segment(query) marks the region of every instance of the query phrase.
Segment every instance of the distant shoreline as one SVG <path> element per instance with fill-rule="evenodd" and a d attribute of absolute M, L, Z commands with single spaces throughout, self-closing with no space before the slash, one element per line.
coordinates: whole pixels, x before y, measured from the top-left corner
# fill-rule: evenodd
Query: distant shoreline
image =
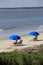
<path fill-rule="evenodd" d="M 0 8 L 1 9 L 43 9 L 43 7 L 19 7 L 11 8 L 3 7 L 5 8 Z"/>

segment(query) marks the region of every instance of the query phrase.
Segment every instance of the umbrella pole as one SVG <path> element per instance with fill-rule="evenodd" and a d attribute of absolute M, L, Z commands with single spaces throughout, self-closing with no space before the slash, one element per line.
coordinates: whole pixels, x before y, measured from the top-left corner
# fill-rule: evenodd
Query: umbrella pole
<path fill-rule="evenodd" d="M 36 39 L 37 41 L 37 37 L 36 35 Z"/>
<path fill-rule="evenodd" d="M 16 42 L 17 44 L 17 39 Z"/>
<path fill-rule="evenodd" d="M 36 35 L 34 39 L 33 37 L 33 41 L 36 41 L 37 40 L 37 36 Z"/>
<path fill-rule="evenodd" d="M 37 36 L 35 36 L 34 40 L 37 41 Z"/>

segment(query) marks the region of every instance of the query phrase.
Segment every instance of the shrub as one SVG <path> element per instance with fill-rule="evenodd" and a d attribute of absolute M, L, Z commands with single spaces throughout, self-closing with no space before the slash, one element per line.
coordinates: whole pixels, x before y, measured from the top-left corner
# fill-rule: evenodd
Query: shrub
<path fill-rule="evenodd" d="M 32 54 L 26 53 L 28 54 L 20 53 L 11 52 L 7 53 L 0 53 L 0 65 L 43 65 L 43 52 L 42 52 L 38 53 L 40 52 L 34 53 L 30 53 Z"/>

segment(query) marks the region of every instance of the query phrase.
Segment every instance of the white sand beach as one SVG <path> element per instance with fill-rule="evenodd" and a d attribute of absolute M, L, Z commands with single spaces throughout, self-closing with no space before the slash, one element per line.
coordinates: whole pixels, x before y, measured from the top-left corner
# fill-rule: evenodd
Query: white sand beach
<path fill-rule="evenodd" d="M 38 45 L 43 44 L 43 33 L 40 33 L 39 37 L 38 35 L 38 41 L 32 41 L 33 37 L 28 35 L 22 35 L 21 37 L 23 41 L 22 45 L 23 43 L 23 46 L 16 46 L 13 44 L 14 42 L 15 41 L 7 39 L 1 40 L 0 41 L 0 52 L 8 52 L 13 51 L 17 49 L 19 50 L 23 49 L 27 47 L 34 47 Z"/>

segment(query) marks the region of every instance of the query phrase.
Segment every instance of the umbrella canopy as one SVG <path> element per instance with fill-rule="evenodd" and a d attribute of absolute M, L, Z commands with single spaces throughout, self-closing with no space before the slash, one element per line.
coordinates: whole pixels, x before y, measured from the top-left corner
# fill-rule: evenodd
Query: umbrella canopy
<path fill-rule="evenodd" d="M 12 40 L 18 40 L 22 38 L 18 35 L 12 35 L 8 38 Z"/>
<path fill-rule="evenodd" d="M 38 36 L 40 34 L 38 32 L 34 31 L 33 31 L 28 34 L 31 36 Z"/>

